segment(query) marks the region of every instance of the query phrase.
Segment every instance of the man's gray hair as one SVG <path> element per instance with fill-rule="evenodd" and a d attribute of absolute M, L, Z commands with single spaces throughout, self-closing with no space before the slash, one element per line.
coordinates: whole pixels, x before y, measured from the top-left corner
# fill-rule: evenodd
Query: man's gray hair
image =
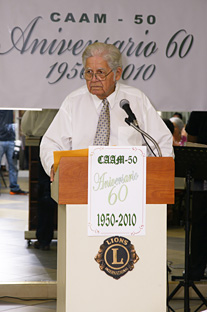
<path fill-rule="evenodd" d="M 184 124 L 182 120 L 180 118 L 176 117 L 172 117 L 171 116 L 170 121 L 177 126 L 181 134 L 182 129 L 184 128 Z"/>
<path fill-rule="evenodd" d="M 95 56 L 99 56 L 103 58 L 108 64 L 111 69 L 114 70 L 118 68 L 118 67 L 122 67 L 122 56 L 118 48 L 111 44 L 107 44 L 99 42 L 95 42 L 87 47 L 83 53 L 82 56 L 82 60 L 84 68 L 85 68 L 87 58 Z"/>

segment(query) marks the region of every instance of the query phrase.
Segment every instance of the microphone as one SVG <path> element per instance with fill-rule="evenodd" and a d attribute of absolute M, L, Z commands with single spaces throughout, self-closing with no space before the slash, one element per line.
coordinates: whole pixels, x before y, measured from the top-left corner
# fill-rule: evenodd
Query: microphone
<path fill-rule="evenodd" d="M 154 156 L 156 157 L 156 156 L 150 145 L 148 143 L 146 139 L 147 138 L 153 143 L 157 150 L 159 157 L 162 157 L 162 154 L 159 146 L 157 142 L 148 134 L 139 127 L 136 117 L 132 111 L 130 107 L 129 101 L 126 99 L 122 99 L 120 102 L 120 107 L 127 113 L 128 117 L 129 118 L 125 118 L 125 122 L 130 126 L 131 126 L 136 130 L 141 133 L 142 137 L 144 140 L 146 144 Z"/>
<path fill-rule="evenodd" d="M 132 123 L 136 126 L 138 126 L 138 121 L 137 123 L 136 117 L 132 111 L 130 107 L 129 101 L 126 99 L 122 99 L 120 102 L 120 107 L 127 113 L 128 117 L 125 121 L 129 124 Z"/>

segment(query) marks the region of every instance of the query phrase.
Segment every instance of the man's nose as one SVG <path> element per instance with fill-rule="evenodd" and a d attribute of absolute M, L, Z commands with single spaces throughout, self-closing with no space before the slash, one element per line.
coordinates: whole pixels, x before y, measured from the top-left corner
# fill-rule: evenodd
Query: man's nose
<path fill-rule="evenodd" d="M 91 81 L 95 81 L 99 80 L 96 76 L 95 72 L 92 77 Z"/>

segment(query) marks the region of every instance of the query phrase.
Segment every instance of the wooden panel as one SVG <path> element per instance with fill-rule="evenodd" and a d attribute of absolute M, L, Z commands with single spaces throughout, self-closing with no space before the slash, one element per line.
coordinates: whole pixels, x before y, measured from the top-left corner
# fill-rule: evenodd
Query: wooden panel
<path fill-rule="evenodd" d="M 174 163 L 174 159 L 170 157 L 147 157 L 147 167 L 146 190 L 146 204 L 174 204 L 174 172 L 175 168 Z"/>
<path fill-rule="evenodd" d="M 88 200 L 88 157 L 62 157 L 60 161 L 59 170 L 59 204 L 87 204 Z M 147 204 L 170 204 L 174 203 L 174 162 L 173 158 L 169 157 L 148 157 L 147 160 L 146 201 Z"/>
<path fill-rule="evenodd" d="M 59 168 L 59 204 L 86 204 L 88 201 L 88 157 L 62 157 L 60 161 Z"/>

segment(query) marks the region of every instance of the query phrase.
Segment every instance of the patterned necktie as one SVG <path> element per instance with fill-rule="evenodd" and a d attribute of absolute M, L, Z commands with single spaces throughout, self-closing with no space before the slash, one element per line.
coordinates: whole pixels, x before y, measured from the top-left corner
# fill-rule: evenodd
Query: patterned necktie
<path fill-rule="evenodd" d="M 109 103 L 106 98 L 102 101 L 103 105 L 103 106 L 101 110 L 99 118 L 98 123 L 94 140 L 93 145 L 98 145 L 105 146 L 109 145 L 110 129 L 110 116 L 109 107 Z"/>

